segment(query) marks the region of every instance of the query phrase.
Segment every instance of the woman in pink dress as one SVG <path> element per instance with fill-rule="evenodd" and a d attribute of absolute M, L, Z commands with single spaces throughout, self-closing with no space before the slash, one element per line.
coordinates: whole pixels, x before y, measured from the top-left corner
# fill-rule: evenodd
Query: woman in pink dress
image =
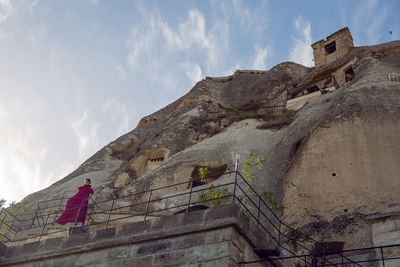
<path fill-rule="evenodd" d="M 84 185 L 79 187 L 77 193 L 67 201 L 66 207 L 64 211 L 61 215 L 55 222 L 64 226 L 66 223 L 81 222 L 83 226 L 86 218 L 88 206 L 88 199 L 94 192 L 91 187 L 91 183 L 90 179 L 86 179 Z"/>

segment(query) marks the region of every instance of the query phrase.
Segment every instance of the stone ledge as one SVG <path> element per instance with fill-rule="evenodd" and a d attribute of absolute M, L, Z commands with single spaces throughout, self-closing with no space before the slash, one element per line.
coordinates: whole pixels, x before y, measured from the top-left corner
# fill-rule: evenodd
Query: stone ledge
<path fill-rule="evenodd" d="M 127 245 L 131 245 L 136 243 L 149 242 L 190 234 L 202 233 L 224 228 L 232 227 L 242 234 L 254 248 L 256 246 L 259 233 L 256 229 L 257 228 L 239 209 L 235 204 L 229 204 L 223 206 L 182 214 L 166 216 L 158 219 L 140 222 L 130 223 L 118 228 L 113 228 L 87 233 L 79 234 L 68 237 L 62 237 L 44 240 L 26 244 L 21 246 L 10 247 L 5 250 L 4 258 L 1 262 L 2 265 L 15 264 L 26 262 L 35 261 L 68 255 Z M 142 252 L 146 250 L 144 247 Z"/>
<path fill-rule="evenodd" d="M 4 258 L 5 253 L 7 249 L 7 245 L 6 247 L 3 243 L 0 243 L 0 261 L 1 263 L 1 259 Z"/>

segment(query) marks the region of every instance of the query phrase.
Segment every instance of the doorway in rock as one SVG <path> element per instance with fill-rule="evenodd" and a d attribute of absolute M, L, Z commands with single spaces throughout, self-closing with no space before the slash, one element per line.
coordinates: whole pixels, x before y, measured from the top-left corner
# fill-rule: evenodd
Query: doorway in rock
<path fill-rule="evenodd" d="M 353 80 L 353 79 L 355 75 L 355 73 L 352 67 L 348 68 L 345 72 L 345 78 L 346 82 L 348 82 L 352 80 Z"/>

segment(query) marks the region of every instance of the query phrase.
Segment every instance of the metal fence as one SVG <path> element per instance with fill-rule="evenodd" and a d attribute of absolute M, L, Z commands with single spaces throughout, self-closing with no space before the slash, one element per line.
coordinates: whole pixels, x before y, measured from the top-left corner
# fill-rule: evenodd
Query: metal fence
<path fill-rule="evenodd" d="M 400 266 L 400 244 L 392 244 L 394 245 L 376 246 L 377 247 L 360 248 L 348 250 L 343 250 L 337 253 L 329 254 L 320 254 L 316 253 L 282 257 L 278 257 L 267 259 L 244 262 L 239 262 L 243 266 L 251 266 L 258 263 L 268 261 L 272 267 L 278 265 L 283 266 L 307 266 L 311 267 L 330 266 L 343 266 L 347 267 L 356 266 L 373 266 L 394 267 Z M 299 262 L 302 258 L 303 262 Z M 312 264 L 308 264 L 310 260 Z M 303 263 L 307 262 L 307 265 Z"/>
<path fill-rule="evenodd" d="M 400 82 L 400 74 L 396 73 L 388 73 L 388 80 L 391 82 Z"/>
<path fill-rule="evenodd" d="M 262 262 L 269 262 L 271 266 L 276 266 L 278 262 L 284 266 L 372 266 L 367 264 L 379 262 L 383 267 L 390 262 L 396 261 L 400 265 L 400 255 L 394 256 L 395 252 L 400 254 L 400 244 L 387 246 L 340 251 L 333 253 L 314 253 L 309 244 L 316 244 L 316 240 L 309 239 L 307 243 L 296 242 L 291 235 L 293 228 L 283 222 L 265 198 L 252 187 L 249 181 L 244 178 L 238 171 L 232 171 L 223 174 L 232 177 L 229 182 L 214 185 L 192 186 L 217 177 L 209 176 L 202 179 L 191 179 L 187 181 L 143 191 L 124 196 L 101 200 L 96 202 L 91 198 L 88 204 L 88 224 L 83 228 L 104 229 L 111 227 L 113 223 L 126 220 L 134 217 L 138 220 L 147 220 L 151 216 L 160 216 L 194 210 L 233 202 L 259 227 L 260 231 L 264 233 L 266 241 L 275 246 L 281 257 L 269 257 L 263 260 L 239 263 L 243 266 L 250 266 L 255 263 Z M 19 241 L 36 241 L 66 231 L 66 229 L 51 229 L 56 219 L 61 212 L 67 198 L 62 198 L 39 202 L 35 211 L 23 218 L 15 215 L 5 209 L 0 210 L 0 235 L 5 243 L 10 246 Z M 69 229 L 71 233 L 82 228 L 77 226 L 77 218 Z M 293 249 L 289 244 L 295 242 L 297 249 Z M 31 232 L 31 236 L 26 236 L 26 232 Z M 81 205 L 77 213 L 85 206 Z M 178 193 L 167 193 L 174 191 Z"/>

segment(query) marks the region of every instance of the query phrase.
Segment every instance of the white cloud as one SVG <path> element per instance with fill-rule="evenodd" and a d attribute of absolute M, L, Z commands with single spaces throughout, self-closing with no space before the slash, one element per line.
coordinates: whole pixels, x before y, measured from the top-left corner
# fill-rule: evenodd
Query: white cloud
<path fill-rule="evenodd" d="M 58 77 L 63 75 L 64 71 L 63 63 L 66 59 L 68 57 L 68 53 L 65 51 L 61 49 L 57 48 L 53 48 L 51 51 L 49 59 L 49 66 L 50 72 L 54 77 Z"/>
<path fill-rule="evenodd" d="M 235 21 L 239 21 L 242 26 L 249 28 L 257 32 L 265 30 L 268 26 L 268 6 L 268 0 L 257 1 L 256 7 L 248 7 L 252 5 L 250 1 L 242 0 L 220 1 L 216 1 L 212 0 L 210 3 L 214 10 L 220 8 L 223 15 L 225 19 Z"/>
<path fill-rule="evenodd" d="M 265 70 L 266 68 L 266 64 L 267 56 L 270 51 L 270 48 L 267 46 L 262 48 L 257 44 L 255 47 L 255 58 L 252 67 L 254 69 Z"/>
<path fill-rule="evenodd" d="M 235 65 L 229 68 L 222 73 L 222 76 L 229 76 L 233 74 L 236 70 L 240 70 L 241 68 L 242 67 L 238 64 Z"/>
<path fill-rule="evenodd" d="M 98 130 L 99 126 L 95 123 L 91 123 L 91 121 L 89 118 L 89 109 L 82 113 L 84 114 L 77 115 L 74 120 L 70 122 L 70 127 L 72 128 L 73 132 L 78 139 L 78 149 L 81 159 L 84 159 L 90 155 L 94 151 L 98 148 L 99 139 L 98 134 Z"/>
<path fill-rule="evenodd" d="M 357 26 L 363 23 L 369 18 L 370 18 L 374 11 L 378 2 L 378 0 L 366 0 L 368 1 L 359 2 L 358 8 L 357 9 L 354 14 L 353 20 L 353 24 Z"/>
<path fill-rule="evenodd" d="M 202 76 L 202 72 L 201 68 L 198 64 L 187 62 L 181 64 L 181 67 L 186 76 L 188 77 L 190 81 L 192 86 L 196 84 L 197 82 L 201 80 Z"/>
<path fill-rule="evenodd" d="M 200 12 L 196 10 L 189 10 L 187 18 L 174 27 L 166 22 L 157 11 L 148 12 L 142 9 L 143 16 L 146 18 L 144 25 L 139 25 L 131 30 L 128 46 L 131 48 L 128 57 L 128 65 L 134 70 L 149 67 L 153 70 L 161 67 L 174 56 L 179 56 L 181 58 L 197 55 L 197 60 L 201 60 L 203 64 L 195 63 L 206 67 L 206 71 L 210 72 L 218 70 L 223 58 L 226 53 L 229 53 L 229 27 L 227 23 L 220 21 L 208 27 L 204 15 Z M 179 58 L 174 57 L 174 62 L 179 61 Z"/>
<path fill-rule="evenodd" d="M 33 190 L 37 190 L 42 189 L 43 185 L 48 185 L 52 177 L 52 173 L 44 171 L 42 167 L 45 163 L 45 159 L 47 155 L 47 147 L 35 146 L 35 139 L 33 133 L 35 131 L 34 126 L 27 124 L 22 128 L 16 128 L 11 121 L 11 115 L 0 109 L 0 138 L 2 142 L 0 149 L 0 197 L 10 201 L 19 201 L 25 196 Z"/>
<path fill-rule="evenodd" d="M 4 22 L 12 13 L 13 11 L 13 7 L 10 0 L 0 0 L 0 24 Z"/>
<path fill-rule="evenodd" d="M 127 78 L 127 73 L 124 67 L 119 64 L 116 64 L 114 68 L 114 70 L 117 76 L 120 80 L 125 81 Z"/>
<path fill-rule="evenodd" d="M 111 121 L 116 127 L 115 126 L 116 131 L 115 131 L 114 135 L 117 136 L 121 135 L 131 130 L 130 126 L 132 118 L 131 112 L 128 109 L 123 103 L 115 98 L 111 98 L 104 103 L 102 107 L 103 111 L 104 112 L 105 112 L 108 117 L 110 117 Z"/>
<path fill-rule="evenodd" d="M 294 21 L 294 25 L 296 32 L 296 37 L 293 37 L 294 42 L 294 46 L 290 52 L 289 60 L 296 62 L 305 66 L 313 66 L 313 52 L 311 46 L 312 42 L 311 33 L 311 26 L 309 22 L 303 20 L 302 16 L 298 16 Z"/>
<path fill-rule="evenodd" d="M 358 39 L 366 39 L 362 41 L 368 44 L 376 44 L 380 39 L 383 33 L 388 34 L 387 29 L 382 30 L 382 27 L 387 16 L 388 10 L 388 6 L 378 5 L 378 0 L 370 0 L 366 1 L 359 2 L 353 17 L 353 27 L 354 35 Z"/>

